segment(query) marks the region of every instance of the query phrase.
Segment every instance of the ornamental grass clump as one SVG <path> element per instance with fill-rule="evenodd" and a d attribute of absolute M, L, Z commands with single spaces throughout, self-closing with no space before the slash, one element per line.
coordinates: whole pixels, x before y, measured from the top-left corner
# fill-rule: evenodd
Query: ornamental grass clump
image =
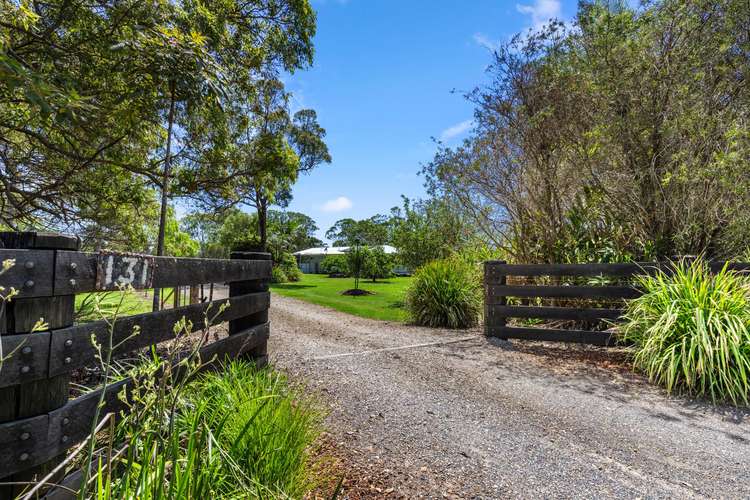
<path fill-rule="evenodd" d="M 454 258 L 429 262 L 416 271 L 411 285 L 406 294 L 406 306 L 411 319 L 416 324 L 433 327 L 464 328 L 472 327 L 478 323 L 482 309 L 482 291 L 479 273 L 476 267 L 459 259 Z"/>
<path fill-rule="evenodd" d="M 748 404 L 750 385 L 750 277 L 724 269 L 714 275 L 701 259 L 691 263 L 681 262 L 676 264 L 673 272 L 639 277 L 637 283 L 644 293 L 627 304 L 622 331 L 623 339 L 635 345 L 634 366 L 648 375 L 651 380 L 664 386 L 670 392 L 677 392 L 740 404 Z"/>

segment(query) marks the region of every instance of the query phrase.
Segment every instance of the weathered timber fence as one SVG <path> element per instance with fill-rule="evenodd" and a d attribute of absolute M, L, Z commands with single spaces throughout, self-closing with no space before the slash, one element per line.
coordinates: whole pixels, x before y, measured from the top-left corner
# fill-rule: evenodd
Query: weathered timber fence
<path fill-rule="evenodd" d="M 607 277 L 625 281 L 629 278 L 662 270 L 668 273 L 673 264 L 669 262 L 594 264 L 508 264 L 503 261 L 487 261 L 484 270 L 485 298 L 485 335 L 506 339 L 518 339 L 572 342 L 609 346 L 616 342 L 611 332 L 518 326 L 507 326 L 508 318 L 584 321 L 616 321 L 621 317 L 623 300 L 638 297 L 641 292 L 629 284 L 579 286 L 554 284 L 546 285 L 509 283 L 508 278 L 524 277 L 529 278 L 547 277 L 556 281 L 563 277 L 584 278 Z M 612 307 L 593 307 L 542 305 L 510 305 L 508 297 L 527 299 L 579 299 L 596 300 L 619 305 Z M 717 272 L 727 265 L 729 269 L 737 271 L 750 271 L 750 263 L 732 262 L 710 262 L 711 272 Z"/>
<path fill-rule="evenodd" d="M 229 336 L 200 348 L 201 360 L 206 361 L 244 356 L 262 365 L 266 362 L 266 344 L 269 333 L 268 314 L 270 299 L 268 289 L 271 273 L 270 254 L 234 251 L 229 260 L 161 257 L 134 254 L 78 252 L 78 238 L 47 233 L 0 233 L 0 261 L 14 259 L 16 264 L 0 276 L 4 296 L 13 287 L 19 294 L 6 304 L 0 320 L 0 339 L 4 358 L 0 368 L 0 483 L 32 481 L 49 471 L 69 449 L 88 436 L 102 389 L 71 400 L 68 395 L 71 371 L 97 363 L 91 337 L 106 348 L 109 344 L 110 329 L 105 321 L 74 325 L 75 294 L 118 289 L 123 284 L 138 289 L 165 288 L 221 282 L 229 283 L 229 298 L 120 318 L 112 330 L 112 346 L 121 343 L 116 352 L 124 354 L 174 338 L 173 325 L 183 317 L 192 322 L 194 331 L 202 329 L 207 312 L 214 316 L 222 303 L 230 304 L 217 318 L 215 322 L 229 321 Z M 130 382 L 126 380 L 106 387 L 102 415 L 123 408 L 117 394 Z M 16 497 L 23 486 L 0 486 L 0 500 Z M 31 331 L 40 317 L 48 324 L 44 331 Z M 141 327 L 139 335 L 131 336 L 135 326 Z"/>

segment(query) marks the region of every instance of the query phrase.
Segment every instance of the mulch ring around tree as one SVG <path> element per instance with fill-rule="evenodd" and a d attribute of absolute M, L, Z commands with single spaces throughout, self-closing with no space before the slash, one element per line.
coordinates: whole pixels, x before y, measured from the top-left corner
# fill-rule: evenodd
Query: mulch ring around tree
<path fill-rule="evenodd" d="M 357 296 L 374 295 L 375 293 L 367 290 L 359 289 L 350 289 L 342 292 L 340 293 L 343 295 L 353 296 Z"/>

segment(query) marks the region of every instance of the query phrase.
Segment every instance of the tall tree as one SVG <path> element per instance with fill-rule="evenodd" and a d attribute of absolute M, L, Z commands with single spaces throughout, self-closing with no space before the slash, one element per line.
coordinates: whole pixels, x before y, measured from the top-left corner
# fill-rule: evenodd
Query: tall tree
<path fill-rule="evenodd" d="M 350 218 L 342 219 L 336 222 L 332 227 L 328 229 L 325 235 L 327 239 L 332 240 L 334 246 L 353 246 L 357 244 L 369 246 L 377 246 L 387 244 L 391 241 L 391 230 L 392 228 L 391 219 L 387 216 L 379 214 L 359 221 Z"/>
<path fill-rule="evenodd" d="M 232 102 L 225 135 L 208 139 L 207 145 L 224 140 L 227 150 L 221 155 L 216 155 L 213 146 L 204 147 L 192 157 L 194 168 L 185 173 L 186 180 L 183 185 L 193 187 L 192 194 L 208 208 L 222 210 L 232 206 L 244 205 L 254 208 L 257 214 L 259 247 L 265 249 L 268 243 L 268 211 L 273 204 L 285 208 L 291 199 L 291 189 L 300 173 L 308 173 L 322 163 L 332 161 L 324 142 L 325 130 L 318 124 L 316 114 L 313 110 L 302 110 L 290 117 L 288 94 L 279 80 L 271 79 L 258 82 L 256 86 L 257 94 L 252 102 Z M 211 187 L 203 190 L 197 188 L 206 185 Z"/>
<path fill-rule="evenodd" d="M 554 23 L 530 35 L 516 38 L 493 54 L 490 83 L 467 95 L 475 105 L 475 130 L 465 143 L 456 149 L 442 148 L 427 169 L 429 187 L 452 196 L 487 234 L 519 261 L 568 261 L 580 259 L 645 259 L 706 252 L 710 257 L 732 257 L 746 245 L 750 215 L 746 201 L 750 193 L 750 142 L 746 133 L 750 111 L 750 38 L 750 11 L 742 0 L 666 0 L 643 3 L 638 9 L 599 1 L 581 2 L 575 27 Z"/>

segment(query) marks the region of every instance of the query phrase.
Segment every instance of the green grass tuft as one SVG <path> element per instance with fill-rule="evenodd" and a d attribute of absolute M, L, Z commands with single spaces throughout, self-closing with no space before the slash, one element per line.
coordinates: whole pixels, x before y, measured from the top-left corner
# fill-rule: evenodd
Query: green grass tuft
<path fill-rule="evenodd" d="M 270 490 L 281 492 L 295 498 L 301 497 L 314 485 L 309 473 L 309 448 L 319 434 L 322 416 L 310 398 L 292 387 L 283 375 L 267 369 L 257 370 L 245 363 L 235 362 L 226 367 L 222 372 L 205 376 L 197 383 L 189 397 L 205 404 L 204 417 L 209 428 L 222 430 L 216 437 L 217 443 L 228 450 L 236 464 L 252 479 Z"/>
<path fill-rule="evenodd" d="M 98 470 L 95 497 L 102 499 L 136 498 L 145 500 L 195 498 L 239 499 L 254 498 L 302 498 L 325 479 L 313 475 L 318 458 L 312 456 L 311 451 L 321 430 L 323 416 L 311 398 L 290 384 L 286 378 L 270 369 L 258 369 L 249 363 L 235 361 L 226 365 L 223 370 L 202 375 L 184 387 L 173 388 L 168 401 L 151 391 L 142 395 L 144 401 L 154 401 L 146 410 L 127 415 L 117 427 L 117 442 L 129 444 L 112 475 Z"/>
<path fill-rule="evenodd" d="M 634 366 L 648 375 L 651 380 L 664 386 L 670 392 L 680 392 L 702 397 L 747 404 L 750 385 L 750 281 L 748 277 L 724 269 L 713 276 L 701 259 L 690 263 L 678 263 L 674 273 L 640 277 L 637 284 L 645 291 L 642 296 L 627 303 L 622 334 L 625 340 L 633 343 L 635 348 Z"/>
<path fill-rule="evenodd" d="M 423 266 L 415 273 L 413 281 L 407 293 L 406 304 L 411 318 L 416 324 L 433 327 L 464 328 L 475 326 L 479 320 L 483 303 L 481 283 L 476 266 L 458 259 L 435 260 Z"/>

